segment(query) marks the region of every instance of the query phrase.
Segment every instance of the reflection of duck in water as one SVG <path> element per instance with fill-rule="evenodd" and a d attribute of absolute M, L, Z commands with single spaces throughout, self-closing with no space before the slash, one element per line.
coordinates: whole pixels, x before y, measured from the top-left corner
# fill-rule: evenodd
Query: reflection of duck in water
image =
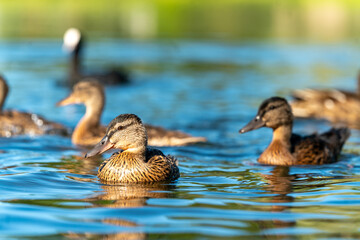
<path fill-rule="evenodd" d="M 104 90 L 101 84 L 95 81 L 82 81 L 75 85 L 72 92 L 69 96 L 58 103 L 58 106 L 63 106 L 71 104 L 84 104 L 86 107 L 86 112 L 83 118 L 79 122 L 72 135 L 72 142 L 77 145 L 88 146 L 92 146 L 99 142 L 105 134 L 106 128 L 100 124 L 100 120 L 103 109 L 104 108 L 105 98 Z M 148 136 L 149 145 L 154 146 L 180 146 L 200 142 L 204 142 L 207 140 L 202 137 L 194 137 L 182 132 L 178 131 L 167 130 L 158 126 L 145 125 Z"/>
<path fill-rule="evenodd" d="M 344 123 L 355 128 L 360 128 L 360 71 L 358 77 L 358 81 L 357 92 L 352 92 L 335 89 L 330 89 L 326 90 L 322 89 L 309 89 L 297 90 L 293 92 L 293 97 L 296 99 L 290 103 L 295 117 L 313 118 L 326 119 L 334 123 Z"/>
<path fill-rule="evenodd" d="M 157 183 L 155 182 L 151 183 L 132 184 L 110 185 L 101 185 L 101 187 L 105 192 L 95 198 L 102 201 L 102 206 L 106 207 L 119 208 L 126 208 L 141 207 L 146 205 L 146 201 L 150 198 L 169 198 L 171 194 L 169 191 L 175 188 L 175 185 L 172 185 L 164 183 Z"/>
<path fill-rule="evenodd" d="M 83 73 L 81 67 L 81 56 L 82 50 L 84 43 L 84 39 L 81 33 L 78 29 L 74 28 L 70 28 L 65 32 L 63 41 L 63 48 L 70 52 L 71 56 L 69 77 L 69 85 L 71 86 L 73 85 L 83 78 L 88 77 L 95 78 L 104 84 L 112 84 L 127 83 L 129 80 L 128 73 L 124 71 L 114 70 L 100 74 L 96 74 L 92 75 Z"/>
<path fill-rule="evenodd" d="M 107 128 L 105 137 L 84 157 L 90 157 L 104 152 L 112 148 L 122 150 L 122 152 L 113 154 L 110 159 L 105 160 L 103 164 L 99 167 L 98 176 L 103 182 L 118 182 L 127 183 L 150 182 L 169 181 L 177 179 L 180 175 L 176 159 L 170 156 L 165 156 L 160 150 L 147 148 L 147 137 L 146 130 L 139 117 L 133 114 L 122 114 L 111 121 Z"/>
<path fill-rule="evenodd" d="M 16 135 L 35 135 L 52 134 L 67 135 L 69 134 L 68 130 L 63 125 L 53 122 L 51 122 L 36 114 L 21 112 L 14 110 L 8 110 L 4 111 L 3 106 L 7 96 L 9 89 L 7 84 L 4 78 L 0 76 L 0 137 L 8 137 Z"/>
<path fill-rule="evenodd" d="M 278 165 L 290 165 L 313 164 L 312 165 L 336 162 L 341 151 L 343 145 L 350 135 L 350 130 L 347 128 L 334 128 L 320 135 L 315 134 L 303 137 L 292 133 L 293 116 L 289 103 L 283 98 L 277 97 L 273 97 L 266 100 L 260 105 L 257 116 L 243 128 L 239 132 L 243 133 L 263 127 L 268 127 L 273 129 L 273 137 L 272 141 L 265 151 L 259 157 L 258 162 L 263 164 Z"/>
<path fill-rule="evenodd" d="M 147 200 L 151 198 L 159 198 L 163 199 L 172 197 L 172 193 L 170 191 L 174 189 L 176 185 L 160 183 L 143 183 L 139 184 L 131 184 L 109 185 L 101 185 L 102 190 L 99 195 L 84 200 L 88 203 L 91 203 L 91 206 L 97 208 L 114 208 L 118 209 L 123 208 L 139 208 L 147 205 Z M 104 239 L 146 239 L 148 235 L 142 231 L 140 224 L 126 219 L 126 216 L 121 216 L 117 217 L 105 218 L 100 220 L 105 224 L 124 227 L 126 229 L 113 234 L 108 234 L 104 235 Z M 82 234 L 70 233 L 65 236 L 72 239 L 81 239 L 95 236 L 91 234 Z"/>
<path fill-rule="evenodd" d="M 294 201 L 293 197 L 289 195 L 293 192 L 292 181 L 298 178 L 294 175 L 290 175 L 289 172 L 290 172 L 289 167 L 283 166 L 275 166 L 271 173 L 272 174 L 261 174 L 262 176 L 268 184 L 267 189 L 270 193 L 277 194 L 269 200 L 270 203 L 274 203 L 274 205 L 271 205 L 271 212 L 283 212 L 289 209 L 288 204 L 280 204 L 283 203 L 290 203 Z M 296 225 L 296 220 L 280 220 L 275 218 L 271 220 L 270 224 L 261 222 L 260 224 L 261 228 L 265 229 L 282 228 L 287 227 L 291 227 Z M 277 239 L 286 239 L 290 236 L 284 234 L 280 234 Z"/>

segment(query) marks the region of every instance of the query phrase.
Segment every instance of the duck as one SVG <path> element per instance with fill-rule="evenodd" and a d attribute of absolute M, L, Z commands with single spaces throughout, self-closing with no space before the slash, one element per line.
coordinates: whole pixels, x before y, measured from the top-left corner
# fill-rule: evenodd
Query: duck
<path fill-rule="evenodd" d="M 15 110 L 5 110 L 3 109 L 5 101 L 9 91 L 9 87 L 4 77 L 5 76 L 0 75 L 0 137 L 10 137 L 20 135 L 30 135 L 32 136 L 48 134 L 55 134 L 65 136 L 69 136 L 69 131 L 64 125 L 54 122 L 47 120 L 41 116 L 33 113 L 23 112 Z"/>
<path fill-rule="evenodd" d="M 87 158 L 101 154 L 111 149 L 118 149 L 120 152 L 115 153 L 108 159 L 103 162 L 99 167 L 97 176 L 102 182 L 111 183 L 145 183 L 167 181 L 172 181 L 180 178 L 180 172 L 178 166 L 178 161 L 170 155 L 166 156 L 159 150 L 147 147 L 147 134 L 146 129 L 141 120 L 136 114 L 121 114 L 111 121 L 107 127 L 105 135 L 85 156 Z"/>
<path fill-rule="evenodd" d="M 263 127 L 267 127 L 273 129 L 273 137 L 270 144 L 258 159 L 259 164 L 284 166 L 301 165 L 319 165 L 327 163 L 332 163 L 336 162 L 344 144 L 350 135 L 350 130 L 346 127 L 333 128 L 328 131 L 321 134 L 316 133 L 308 136 L 302 136 L 292 133 L 293 120 L 294 118 L 290 105 L 287 100 L 281 97 L 272 97 L 263 101 L 258 110 L 257 115 L 249 123 L 238 131 L 241 134 Z"/>
<path fill-rule="evenodd" d="M 92 147 L 100 141 L 106 132 L 106 127 L 100 124 L 100 122 L 105 102 L 104 86 L 94 79 L 86 79 L 74 85 L 73 90 L 67 97 L 57 103 L 57 106 L 64 106 L 72 104 L 84 104 L 86 108 L 86 112 L 73 131 L 71 139 L 73 144 L 88 147 Z M 168 130 L 158 126 L 154 126 L 145 124 L 145 125 L 149 139 L 149 145 L 158 147 L 167 146 L 179 146 L 208 141 L 203 137 L 195 137 L 180 131 Z"/>
<path fill-rule="evenodd" d="M 123 84 L 129 82 L 129 76 L 128 72 L 122 69 L 118 70 L 112 70 L 105 72 L 97 74 L 87 74 L 83 73 L 81 63 L 81 56 L 84 44 L 84 38 L 79 29 L 75 28 L 69 28 L 65 33 L 63 39 L 63 49 L 70 53 L 71 57 L 70 62 L 70 66 L 68 80 L 68 85 L 72 86 L 82 79 L 89 77 L 95 78 L 104 84 L 112 85 L 117 84 Z"/>
<path fill-rule="evenodd" d="M 356 92 L 353 92 L 336 89 L 305 89 L 295 90 L 292 94 L 294 100 L 290 103 L 295 117 L 308 118 L 324 119 L 334 123 L 341 123 L 353 128 L 360 129 L 360 71 L 357 77 L 358 84 Z"/>

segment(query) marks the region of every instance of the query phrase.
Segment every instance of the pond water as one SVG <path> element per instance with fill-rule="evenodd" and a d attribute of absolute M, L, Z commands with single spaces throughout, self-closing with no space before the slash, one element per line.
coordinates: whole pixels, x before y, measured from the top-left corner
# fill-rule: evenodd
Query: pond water
<path fill-rule="evenodd" d="M 120 113 L 135 113 L 148 123 L 185 131 L 194 135 L 208 137 L 209 143 L 190 146 L 160 148 L 164 153 L 177 156 L 182 177 L 172 184 L 104 185 L 97 180 L 96 173 L 102 159 L 93 160 L 83 159 L 84 151 L 72 145 L 69 138 L 57 136 L 21 137 L 0 140 L 0 239 L 163 239 L 171 237 L 175 239 L 311 239 L 354 239 L 360 237 L 360 131 L 353 130 L 338 163 L 321 166 L 304 166 L 285 168 L 258 165 L 256 159 L 271 140 L 271 129 L 261 129 L 241 136 L 237 131 L 254 116 L 261 101 L 273 95 L 289 97 L 292 89 L 310 87 L 339 87 L 350 90 L 355 90 L 360 52 L 359 47 L 350 43 L 331 45 L 262 43 L 231 43 L 192 41 L 135 42 L 108 39 L 88 44 L 85 53 L 84 68 L 95 71 L 120 64 L 131 71 L 133 82 L 125 86 L 106 87 L 107 101 L 102 121 L 105 125 Z M 83 106 L 55 107 L 55 103 L 67 95 L 70 90 L 57 84 L 66 74 L 68 56 L 61 51 L 61 42 L 49 40 L 0 41 L 0 71 L 6 76 L 11 90 L 5 107 L 35 112 L 73 128 L 84 112 Z M 323 121 L 297 119 L 293 130 L 301 134 L 327 130 L 331 126 Z"/>

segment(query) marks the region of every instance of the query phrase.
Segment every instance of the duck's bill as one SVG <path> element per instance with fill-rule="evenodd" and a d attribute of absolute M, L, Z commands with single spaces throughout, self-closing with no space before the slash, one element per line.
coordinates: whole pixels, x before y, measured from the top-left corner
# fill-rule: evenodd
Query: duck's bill
<path fill-rule="evenodd" d="M 77 104 L 79 102 L 76 99 L 73 95 L 69 95 L 69 96 L 60 101 L 56 103 L 56 106 L 64 106 L 73 104 Z"/>
<path fill-rule="evenodd" d="M 85 156 L 85 158 L 91 157 L 96 155 L 101 154 L 114 147 L 114 143 L 113 145 L 109 140 L 108 136 L 105 136 L 99 143 L 95 145 L 93 149 L 88 152 Z"/>
<path fill-rule="evenodd" d="M 239 131 L 240 134 L 248 132 L 262 127 L 266 125 L 265 124 L 260 117 L 261 116 L 257 116 L 252 120 L 245 126 L 241 129 Z"/>

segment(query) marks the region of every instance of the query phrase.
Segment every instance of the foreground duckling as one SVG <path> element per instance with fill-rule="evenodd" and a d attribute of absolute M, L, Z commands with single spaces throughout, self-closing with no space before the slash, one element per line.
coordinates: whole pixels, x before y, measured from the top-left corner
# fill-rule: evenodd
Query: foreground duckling
<path fill-rule="evenodd" d="M 265 151 L 259 157 L 258 162 L 262 164 L 291 166 L 289 165 L 300 165 L 309 164 L 316 165 L 336 162 L 343 146 L 343 145 L 350 135 L 350 130 L 347 128 L 334 128 L 320 135 L 315 134 L 303 137 L 292 133 L 293 117 L 290 105 L 288 103 L 284 98 L 278 97 L 273 97 L 264 101 L 260 106 L 256 117 L 238 132 L 243 133 L 263 127 L 273 128 L 273 137 L 272 141 Z"/>
<path fill-rule="evenodd" d="M 291 102 L 291 106 L 295 117 L 314 118 L 325 119 L 334 123 L 343 123 L 348 125 L 348 126 L 360 129 L 360 71 L 358 77 L 358 86 L 357 92 L 352 92 L 335 89 L 330 89 L 326 90 L 320 89 L 309 89 L 297 90 L 293 92 L 294 101 Z"/>
<path fill-rule="evenodd" d="M 81 81 L 75 85 L 72 92 L 69 96 L 57 103 L 58 106 L 63 106 L 71 104 L 84 104 L 86 107 L 86 112 L 84 116 L 77 125 L 72 135 L 72 140 L 73 144 L 84 146 L 93 146 L 101 140 L 105 133 L 106 128 L 100 124 L 101 115 L 104 107 L 105 99 L 104 90 L 101 84 L 96 81 Z M 194 137 L 188 134 L 178 131 L 167 130 L 163 128 L 149 125 L 145 125 L 149 139 L 149 145 L 154 146 L 180 146 L 200 142 L 204 142 L 207 140 L 202 137 Z"/>
<path fill-rule="evenodd" d="M 135 183 L 144 182 L 172 181 L 180 177 L 176 159 L 170 156 L 165 156 L 160 150 L 147 148 L 147 135 L 146 130 L 140 118 L 133 114 L 121 114 L 109 123 L 106 133 L 102 140 L 89 152 L 85 156 L 85 158 L 94 156 L 103 153 L 110 149 L 119 149 L 123 151 L 113 154 L 110 159 L 104 161 L 99 168 L 98 173 L 98 177 L 102 180 L 108 182 Z"/>
<path fill-rule="evenodd" d="M 9 88 L 4 78 L 0 75 L 0 137 L 9 137 L 17 135 L 32 135 L 55 134 L 63 135 L 65 136 L 69 134 L 68 129 L 64 126 L 60 124 L 53 122 L 47 120 L 40 116 L 36 114 L 29 113 L 12 110 L 8 110 L 4 111 L 3 106 L 7 96 Z"/>
<path fill-rule="evenodd" d="M 71 55 L 69 77 L 68 81 L 70 86 L 72 86 L 83 78 L 88 77 L 96 78 L 99 81 L 104 84 L 118 84 L 125 83 L 129 82 L 129 77 L 127 72 L 117 70 L 113 70 L 99 74 L 83 74 L 81 67 L 81 55 L 84 44 L 84 38 L 79 30 L 75 28 L 69 28 L 65 33 L 63 39 L 63 49 L 67 50 Z"/>

